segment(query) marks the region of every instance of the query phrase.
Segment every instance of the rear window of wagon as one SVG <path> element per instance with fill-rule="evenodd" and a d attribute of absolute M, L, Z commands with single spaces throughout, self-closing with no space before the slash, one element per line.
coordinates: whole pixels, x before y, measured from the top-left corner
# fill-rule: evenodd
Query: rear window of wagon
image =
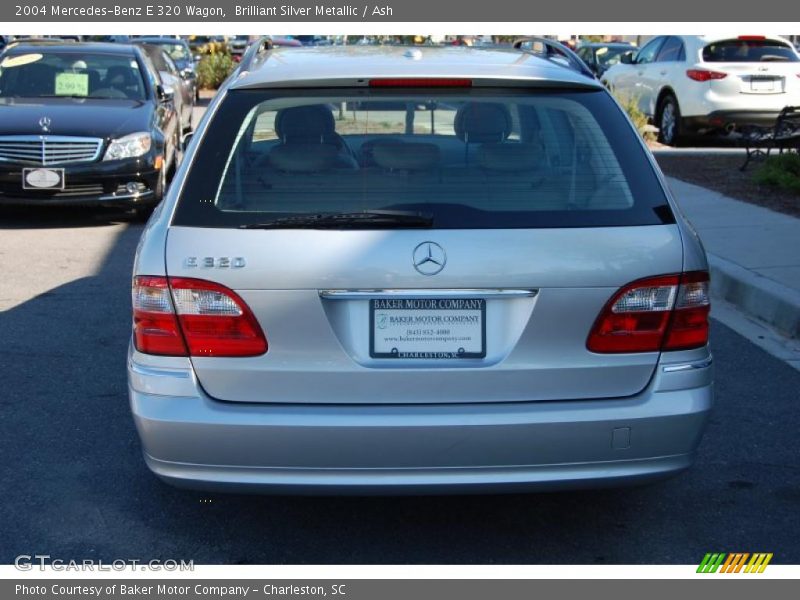
<path fill-rule="evenodd" d="M 227 93 L 196 149 L 173 220 L 173 225 L 235 228 L 293 216 L 379 211 L 417 211 L 433 217 L 433 228 L 469 229 L 656 225 L 675 222 L 655 170 L 621 110 L 604 91 L 490 89 L 486 88 L 381 90 L 331 88 L 312 90 L 235 90 Z"/>

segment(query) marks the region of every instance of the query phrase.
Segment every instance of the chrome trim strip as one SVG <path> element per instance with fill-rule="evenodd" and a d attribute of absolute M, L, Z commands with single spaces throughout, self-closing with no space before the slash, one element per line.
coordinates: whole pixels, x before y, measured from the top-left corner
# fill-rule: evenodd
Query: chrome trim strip
<path fill-rule="evenodd" d="M 125 200 L 141 198 L 152 196 L 154 192 L 151 190 L 146 190 L 148 191 L 139 192 L 132 194 L 126 194 L 120 195 L 110 194 L 101 196 L 97 199 L 102 200 Z"/>
<path fill-rule="evenodd" d="M 709 357 L 700 361 L 669 365 L 664 366 L 662 370 L 666 373 L 688 371 L 707 368 L 711 366 L 713 362 L 713 358 L 710 355 Z"/>
<path fill-rule="evenodd" d="M 161 368 L 147 367 L 131 361 L 129 365 L 131 371 L 139 375 L 149 377 L 167 377 L 181 379 L 186 379 L 191 378 L 191 371 L 188 369 L 165 369 Z"/>
<path fill-rule="evenodd" d="M 428 288 L 424 289 L 356 289 L 334 290 L 319 290 L 320 298 L 331 300 L 361 300 L 391 297 L 396 298 L 428 298 L 433 297 L 508 298 L 535 297 L 538 293 L 538 289 L 445 289 Z"/>

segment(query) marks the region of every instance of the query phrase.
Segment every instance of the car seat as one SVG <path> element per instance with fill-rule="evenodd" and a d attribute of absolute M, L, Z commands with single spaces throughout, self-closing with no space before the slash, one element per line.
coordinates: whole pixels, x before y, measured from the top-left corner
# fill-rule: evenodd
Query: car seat
<path fill-rule="evenodd" d="M 270 152 L 270 162 L 277 168 L 304 171 L 324 170 L 323 168 L 342 168 L 356 169 L 359 165 L 341 136 L 336 133 L 334 117 L 330 109 L 324 105 L 307 105 L 278 110 L 275 117 L 274 128 L 281 143 Z M 308 157 L 307 166 L 302 163 L 304 154 Z"/>

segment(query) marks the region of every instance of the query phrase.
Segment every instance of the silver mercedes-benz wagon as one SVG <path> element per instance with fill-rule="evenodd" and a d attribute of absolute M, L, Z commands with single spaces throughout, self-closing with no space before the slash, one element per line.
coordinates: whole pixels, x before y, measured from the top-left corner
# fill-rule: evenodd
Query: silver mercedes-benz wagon
<path fill-rule="evenodd" d="M 133 276 L 133 333 L 128 362 L 130 403 L 149 469 L 170 484 L 198 489 L 300 493 L 410 493 L 557 489 L 638 483 L 672 475 L 691 465 L 712 405 L 712 362 L 708 347 L 709 280 L 704 248 L 676 205 L 654 160 L 618 103 L 567 49 L 536 39 L 525 50 L 383 47 L 276 49 L 256 43 L 210 105 L 168 193 L 146 227 L 138 249 Z"/>

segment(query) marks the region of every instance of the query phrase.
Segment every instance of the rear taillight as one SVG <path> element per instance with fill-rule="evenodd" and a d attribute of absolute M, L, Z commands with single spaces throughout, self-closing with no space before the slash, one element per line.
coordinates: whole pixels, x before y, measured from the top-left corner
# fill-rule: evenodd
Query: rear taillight
<path fill-rule="evenodd" d="M 709 276 L 706 271 L 683 273 L 666 340 L 663 349 L 668 350 L 678 350 L 694 348 L 704 346 L 708 341 L 708 316 L 710 311 Z"/>
<path fill-rule="evenodd" d="M 233 291 L 219 284 L 198 279 L 139 276 L 134 279 L 133 291 L 134 339 L 136 349 L 143 353 L 178 356 L 238 357 L 259 355 L 267 352 L 267 341 L 254 316 L 242 299 Z"/>
<path fill-rule="evenodd" d="M 137 350 L 144 353 L 161 355 L 184 356 L 188 355 L 185 343 L 180 330 L 174 310 L 166 277 L 139 276 L 134 278 L 132 293 L 134 343 Z"/>
<path fill-rule="evenodd" d="M 663 350 L 676 350 L 700 347 L 708 343 L 709 284 L 708 272 L 691 272 L 680 275 L 669 275 L 649 278 L 631 283 L 619 290 L 606 305 L 596 321 L 587 341 L 587 347 L 591 352 L 604 353 L 653 352 Z"/>
<path fill-rule="evenodd" d="M 703 69 L 690 69 L 686 71 L 686 75 L 691 79 L 695 81 L 702 82 L 713 80 L 719 80 L 727 77 L 727 73 Z"/>

